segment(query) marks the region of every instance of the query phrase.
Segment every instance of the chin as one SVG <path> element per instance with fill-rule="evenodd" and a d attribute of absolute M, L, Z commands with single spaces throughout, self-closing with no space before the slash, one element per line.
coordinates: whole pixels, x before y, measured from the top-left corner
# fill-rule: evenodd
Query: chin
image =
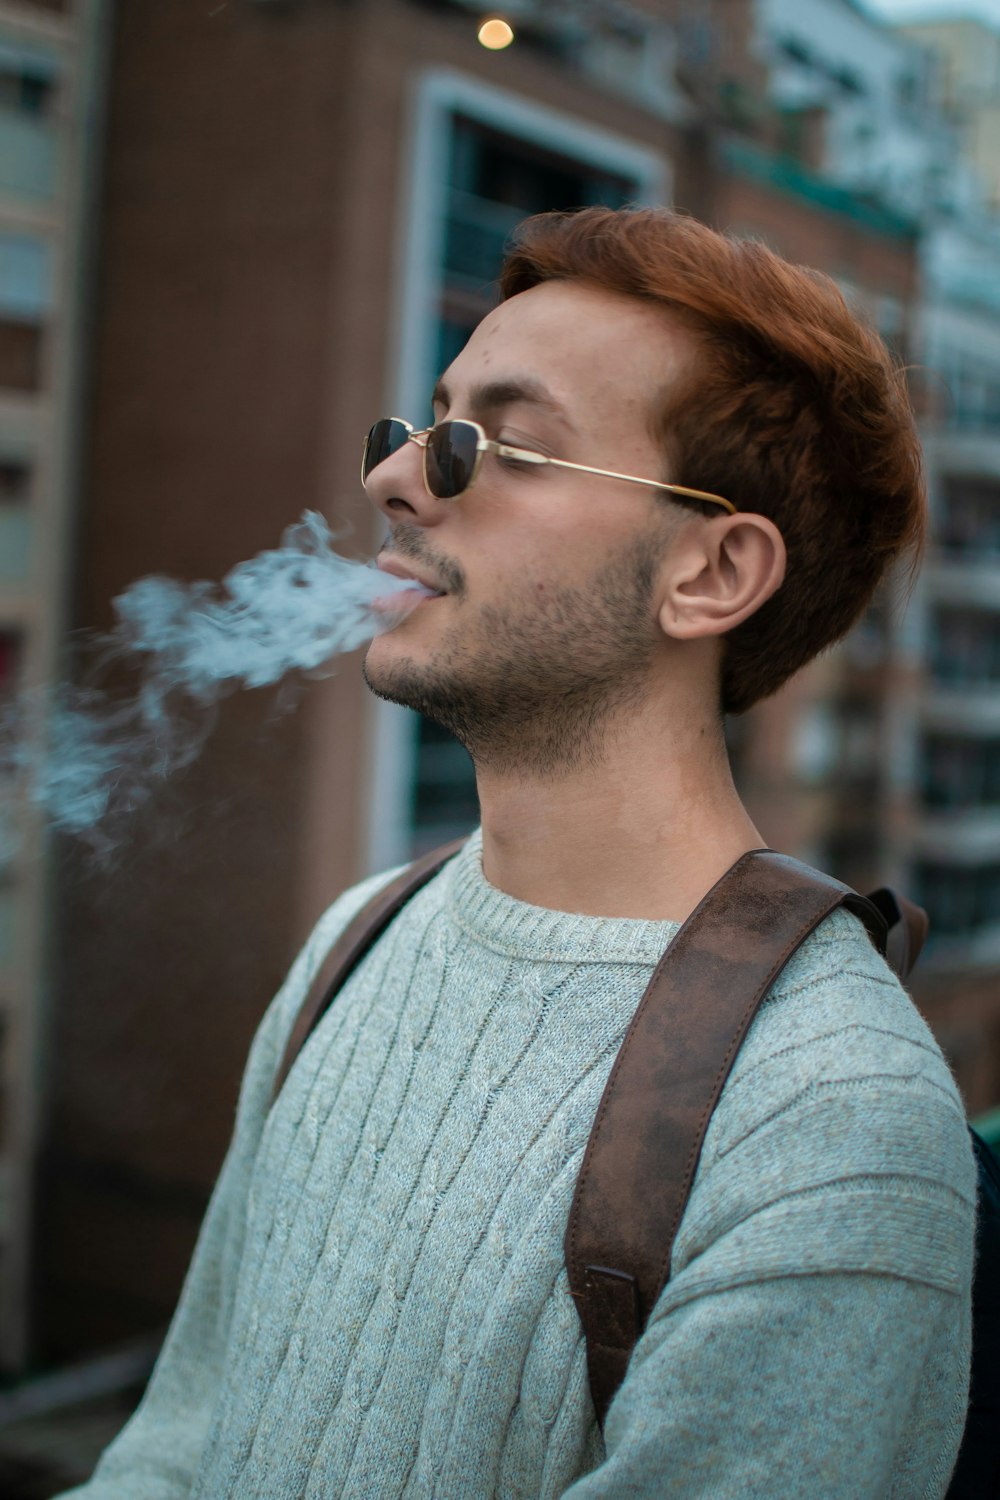
<path fill-rule="evenodd" d="M 394 648 L 394 643 L 386 635 L 377 638 L 370 646 L 363 663 L 363 677 L 370 690 L 378 697 L 407 706 L 413 706 L 414 699 L 420 697 L 420 681 L 422 674 L 419 665 L 410 654 Z"/>
<path fill-rule="evenodd" d="M 412 644 L 408 642 L 404 644 L 399 638 L 401 631 L 397 627 L 376 637 L 369 646 L 364 659 L 364 674 L 370 685 L 377 686 L 380 678 L 397 674 L 401 669 L 407 674 L 415 669 Z"/>
<path fill-rule="evenodd" d="M 450 674 L 430 663 L 422 663 L 410 655 L 397 654 L 389 649 L 376 649 L 384 643 L 383 638 L 369 649 L 363 667 L 363 675 L 368 688 L 379 698 L 411 709 L 443 724 L 454 733 L 459 734 L 465 721 L 464 714 L 459 711 L 468 696 Z"/>

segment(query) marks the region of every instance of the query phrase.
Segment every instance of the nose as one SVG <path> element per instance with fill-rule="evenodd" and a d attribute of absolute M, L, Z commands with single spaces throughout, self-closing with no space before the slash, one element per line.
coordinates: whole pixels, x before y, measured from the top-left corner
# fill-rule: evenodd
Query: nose
<path fill-rule="evenodd" d="M 422 463 L 423 457 L 422 447 L 411 439 L 371 470 L 364 487 L 369 500 L 392 522 L 406 521 L 428 527 L 436 525 L 446 516 L 452 505 L 431 495 L 424 484 Z"/>

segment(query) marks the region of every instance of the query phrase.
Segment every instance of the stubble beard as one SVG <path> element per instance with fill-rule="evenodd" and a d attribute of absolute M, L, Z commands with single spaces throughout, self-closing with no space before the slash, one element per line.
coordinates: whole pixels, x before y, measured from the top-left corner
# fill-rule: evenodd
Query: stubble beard
<path fill-rule="evenodd" d="M 466 748 L 478 769 L 500 774 L 556 775 L 606 761 L 615 723 L 646 701 L 657 632 L 651 599 L 655 569 L 663 554 L 663 534 L 656 539 L 645 536 L 597 573 L 586 588 L 532 591 L 528 602 L 483 606 L 474 629 L 474 639 L 443 644 L 432 663 L 420 665 L 408 658 L 374 669 L 365 661 L 364 680 L 378 697 L 415 709 L 451 732 Z"/>

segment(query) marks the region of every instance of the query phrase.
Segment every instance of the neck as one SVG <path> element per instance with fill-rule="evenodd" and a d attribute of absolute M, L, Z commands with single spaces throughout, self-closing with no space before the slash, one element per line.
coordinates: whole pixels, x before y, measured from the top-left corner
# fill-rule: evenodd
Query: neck
<path fill-rule="evenodd" d="M 582 915 L 683 921 L 705 893 L 743 852 L 765 845 L 735 791 L 720 724 L 713 717 L 676 715 L 672 724 L 654 706 L 606 735 L 601 754 L 590 764 L 534 779 L 529 771 L 476 769 L 483 828 L 483 865 L 486 878 L 501 891 L 532 904 Z"/>

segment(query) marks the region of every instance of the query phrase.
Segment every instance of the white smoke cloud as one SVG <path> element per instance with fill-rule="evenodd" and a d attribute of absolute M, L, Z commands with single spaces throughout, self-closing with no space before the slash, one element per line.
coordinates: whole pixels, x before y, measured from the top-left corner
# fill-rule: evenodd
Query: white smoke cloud
<path fill-rule="evenodd" d="M 4 790 L 0 818 L 0 849 L 9 855 L 15 842 L 19 802 L 34 804 L 54 829 L 86 838 L 99 851 L 115 842 L 108 826 L 149 799 L 156 784 L 197 758 L 212 727 L 212 707 L 228 690 L 274 684 L 295 669 L 311 673 L 394 625 L 430 590 L 335 554 L 332 536 L 322 516 L 309 511 L 281 537 L 280 545 L 234 567 L 218 586 L 204 581 L 187 584 L 156 575 L 137 581 L 113 602 L 117 622 L 111 632 L 86 642 L 98 658 L 97 676 L 117 662 L 130 661 L 140 674 L 137 688 L 129 699 L 112 698 L 99 686 L 28 690 L 0 723 L 0 776 Z"/>

